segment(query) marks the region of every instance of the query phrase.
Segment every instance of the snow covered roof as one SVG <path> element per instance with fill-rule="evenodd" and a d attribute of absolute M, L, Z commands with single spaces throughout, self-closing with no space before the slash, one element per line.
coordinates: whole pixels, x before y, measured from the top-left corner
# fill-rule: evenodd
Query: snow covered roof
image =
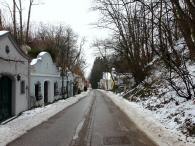
<path fill-rule="evenodd" d="M 49 52 L 40 52 L 38 56 L 41 56 L 39 57 L 43 56 Z"/>
<path fill-rule="evenodd" d="M 0 32 L 0 36 L 2 36 L 8 33 L 9 33 L 9 31 L 3 30 L 1 31 Z"/>
<path fill-rule="evenodd" d="M 38 63 L 39 60 L 42 60 L 42 57 L 47 54 L 50 56 L 51 55 L 47 52 L 40 52 L 37 57 L 38 58 L 33 59 L 30 64 L 30 65 L 34 65 Z M 51 57 L 51 59 L 52 59 L 52 58 Z M 52 62 L 53 62 L 53 61 L 52 60 Z"/>
<path fill-rule="evenodd" d="M 37 60 L 41 60 L 41 58 L 35 58 L 37 59 L 33 59 L 30 64 L 30 65 L 34 65 L 39 61 Z"/>

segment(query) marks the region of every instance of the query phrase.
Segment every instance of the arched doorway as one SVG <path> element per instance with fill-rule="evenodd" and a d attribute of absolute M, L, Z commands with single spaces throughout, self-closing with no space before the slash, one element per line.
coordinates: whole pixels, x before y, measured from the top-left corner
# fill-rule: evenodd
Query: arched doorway
<path fill-rule="evenodd" d="M 0 79 L 0 121 L 6 120 L 7 119 L 12 116 L 12 80 L 7 76 L 2 76 Z"/>
<path fill-rule="evenodd" d="M 44 103 L 47 104 L 48 102 L 48 91 L 49 83 L 50 82 L 46 81 L 44 83 Z"/>

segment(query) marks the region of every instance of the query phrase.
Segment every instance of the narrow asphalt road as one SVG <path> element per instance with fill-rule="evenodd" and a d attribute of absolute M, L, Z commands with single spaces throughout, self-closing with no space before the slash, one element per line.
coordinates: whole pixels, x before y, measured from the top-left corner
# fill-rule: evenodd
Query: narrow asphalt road
<path fill-rule="evenodd" d="M 128 119 L 112 102 L 112 101 L 99 91 L 93 89 L 86 97 L 77 103 L 59 113 L 45 122 L 29 131 L 25 134 L 19 138 L 7 145 L 10 146 L 156 146 L 156 144 L 149 139 L 146 135 L 136 128 L 135 124 Z"/>

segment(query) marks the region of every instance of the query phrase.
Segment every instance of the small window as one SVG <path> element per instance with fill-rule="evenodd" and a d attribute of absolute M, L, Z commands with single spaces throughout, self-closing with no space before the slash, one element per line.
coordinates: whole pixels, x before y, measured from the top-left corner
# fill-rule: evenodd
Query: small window
<path fill-rule="evenodd" d="M 10 51 L 9 46 L 6 45 L 5 47 L 5 51 L 8 55 Z"/>
<path fill-rule="evenodd" d="M 20 83 L 20 88 L 21 94 L 25 94 L 25 81 L 23 79 Z"/>

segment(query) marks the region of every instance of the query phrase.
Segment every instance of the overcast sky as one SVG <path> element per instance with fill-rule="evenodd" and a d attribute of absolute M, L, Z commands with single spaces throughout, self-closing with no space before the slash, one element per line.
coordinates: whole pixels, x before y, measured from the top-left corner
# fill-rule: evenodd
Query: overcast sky
<path fill-rule="evenodd" d="M 95 56 L 94 55 L 94 50 L 91 49 L 90 45 L 94 39 L 99 38 L 103 38 L 107 35 L 105 31 L 94 28 L 95 27 L 89 24 L 94 23 L 98 20 L 98 14 L 97 12 L 93 12 L 89 9 L 92 7 L 92 1 L 94 0 L 38 0 L 44 3 L 36 6 L 33 6 L 32 11 L 31 19 L 32 23 L 31 24 L 40 22 L 54 24 L 61 24 L 70 25 L 73 29 L 79 36 L 80 38 L 82 37 L 86 37 L 87 42 L 85 48 L 85 56 L 87 60 L 87 66 L 86 73 L 89 74 L 91 67 L 92 67 Z M 26 14 L 25 10 L 27 10 L 27 6 L 24 6 L 24 11 Z M 13 0 L 5 0 L 10 2 Z M 29 0 L 24 0 L 27 1 Z"/>

